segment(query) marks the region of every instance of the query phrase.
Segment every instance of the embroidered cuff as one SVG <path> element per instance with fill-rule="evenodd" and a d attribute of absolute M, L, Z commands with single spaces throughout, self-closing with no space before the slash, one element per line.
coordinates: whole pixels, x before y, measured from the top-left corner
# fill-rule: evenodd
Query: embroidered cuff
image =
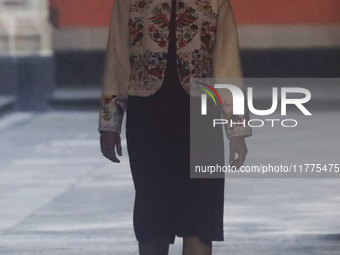
<path fill-rule="evenodd" d="M 243 137 L 247 137 L 252 136 L 252 129 L 248 124 L 249 119 L 250 121 L 249 110 L 248 108 L 245 104 L 245 115 L 231 115 L 228 122 L 226 132 L 229 139 L 233 137 L 239 137 L 239 136 Z"/>
<path fill-rule="evenodd" d="M 252 128 L 247 124 L 248 120 L 248 118 L 242 115 L 236 115 L 238 116 L 233 116 L 229 121 L 228 123 L 226 132 L 229 139 L 233 137 L 237 137 L 240 136 L 244 137 L 248 137 L 252 135 Z"/>
<path fill-rule="evenodd" d="M 121 133 L 122 119 L 123 121 L 124 112 L 126 103 L 126 99 L 120 96 L 114 95 L 103 95 L 101 101 L 101 107 L 99 125 L 98 131 L 103 131 L 116 132 Z"/>
<path fill-rule="evenodd" d="M 243 115 L 233 115 L 233 113 L 232 104 L 228 104 L 226 101 L 224 104 L 224 108 L 222 112 L 224 119 L 228 120 L 228 124 L 226 126 L 226 133 L 228 138 L 241 136 L 243 137 L 247 137 L 252 136 L 252 129 L 248 124 L 248 123 L 250 119 L 249 110 L 247 106 L 245 104 L 245 114 Z"/>

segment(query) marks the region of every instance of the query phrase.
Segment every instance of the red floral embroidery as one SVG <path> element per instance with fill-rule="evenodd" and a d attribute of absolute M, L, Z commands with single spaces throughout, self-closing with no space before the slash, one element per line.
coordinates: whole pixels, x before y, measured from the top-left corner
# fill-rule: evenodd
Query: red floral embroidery
<path fill-rule="evenodd" d="M 139 9 L 140 8 L 144 8 L 146 6 L 146 2 L 144 1 L 140 1 L 138 4 Z"/>
<path fill-rule="evenodd" d="M 207 21 L 206 21 L 202 23 L 201 34 L 201 46 L 203 50 L 208 52 L 212 52 L 215 41 L 216 31 L 217 30 L 216 26 Z"/>
<path fill-rule="evenodd" d="M 161 3 L 163 4 L 159 4 L 153 8 L 151 12 L 153 16 L 148 18 L 147 17 L 147 22 L 152 24 L 147 26 L 148 28 L 148 34 L 151 39 L 158 44 L 158 46 L 163 48 L 164 47 L 168 45 L 169 28 L 171 9 L 170 5 L 167 3 Z"/>
<path fill-rule="evenodd" d="M 130 41 L 130 45 L 134 47 L 137 47 L 142 45 L 144 41 L 144 22 L 142 18 L 135 18 L 129 20 Z"/>
<path fill-rule="evenodd" d="M 177 29 L 176 33 L 177 39 L 177 44 L 178 48 L 183 48 L 189 44 L 197 34 L 198 32 L 198 24 L 199 16 L 195 9 L 186 3 L 182 1 L 179 1 L 177 6 L 176 15 L 178 17 L 176 23 L 177 21 Z"/>
<path fill-rule="evenodd" d="M 181 39 L 178 43 L 178 45 L 181 49 L 182 48 L 186 46 L 186 42 L 182 40 Z"/>
<path fill-rule="evenodd" d="M 163 40 L 159 42 L 159 46 L 161 47 L 165 47 L 167 45 L 167 41 Z"/>
<path fill-rule="evenodd" d="M 130 12 L 136 12 L 143 13 L 145 9 L 148 9 L 152 3 L 154 1 L 152 0 L 137 0 L 137 1 L 131 4 L 130 7 Z"/>
<path fill-rule="evenodd" d="M 131 86 L 133 89 L 152 90 L 159 81 L 163 79 L 165 69 L 166 65 L 167 53 L 156 53 L 148 52 L 144 54 L 136 56 L 131 56 L 130 60 L 131 66 L 131 77 L 130 75 Z M 135 87 L 139 82 L 137 81 L 143 81 L 143 88 Z"/>

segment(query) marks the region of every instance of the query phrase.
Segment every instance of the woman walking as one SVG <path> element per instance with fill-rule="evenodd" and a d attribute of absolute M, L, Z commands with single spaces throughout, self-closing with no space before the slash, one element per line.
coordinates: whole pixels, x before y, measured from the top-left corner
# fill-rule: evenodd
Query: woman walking
<path fill-rule="evenodd" d="M 212 241 L 223 241 L 223 219 L 224 179 L 190 179 L 190 78 L 236 78 L 242 76 L 239 58 L 237 35 L 232 11 L 228 0 L 115 0 L 112 14 L 106 60 L 99 130 L 101 134 L 101 149 L 104 156 L 115 162 L 120 162 L 115 153 L 122 155 L 120 136 L 124 112 L 127 111 L 126 134 L 130 164 L 136 193 L 134 209 L 134 228 L 141 255 L 168 255 L 169 244 L 174 242 L 175 236 L 183 237 L 183 254 L 188 255 L 212 254 Z M 247 126 L 239 128 L 237 132 L 229 127 L 227 131 L 230 142 L 230 163 L 238 168 L 244 163 L 247 150 L 244 137 L 251 135 L 251 129 Z M 219 150 L 211 158 L 222 163 L 224 158 L 222 131 L 212 132 L 211 136 Z M 223 103 L 229 106 L 222 109 L 223 116 L 232 116 L 229 101 L 222 95 Z M 219 116 L 221 110 L 217 110 L 211 115 Z M 236 116 L 241 120 L 245 116 Z M 235 159 L 236 152 L 240 156 Z"/>

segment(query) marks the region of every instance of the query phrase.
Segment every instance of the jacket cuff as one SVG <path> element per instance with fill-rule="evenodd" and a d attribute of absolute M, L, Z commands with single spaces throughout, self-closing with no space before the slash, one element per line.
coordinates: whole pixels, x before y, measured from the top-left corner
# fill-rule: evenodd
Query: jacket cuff
<path fill-rule="evenodd" d="M 228 121 L 227 128 L 226 132 L 229 139 L 233 137 L 247 137 L 252 136 L 252 129 L 251 127 L 247 125 L 248 119 L 246 115 L 246 117 L 242 115 L 236 115 L 238 116 L 234 116 Z"/>
<path fill-rule="evenodd" d="M 99 125 L 98 131 L 101 132 L 116 132 L 120 134 L 121 132 L 121 124 L 119 123 L 112 123 L 114 124 L 103 125 Z"/>
<path fill-rule="evenodd" d="M 126 101 L 125 99 L 119 96 L 113 95 L 103 95 L 101 101 L 101 107 L 99 123 L 98 131 L 100 132 L 104 131 L 121 133 L 122 122 L 124 114 L 125 107 Z"/>

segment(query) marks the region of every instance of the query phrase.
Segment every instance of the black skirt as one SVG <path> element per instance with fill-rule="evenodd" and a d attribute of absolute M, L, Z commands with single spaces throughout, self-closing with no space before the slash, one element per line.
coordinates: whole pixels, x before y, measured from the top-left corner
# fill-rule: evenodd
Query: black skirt
<path fill-rule="evenodd" d="M 127 103 L 127 112 L 126 133 L 129 158 L 136 194 L 134 208 L 134 228 L 137 240 L 143 242 L 149 242 L 162 237 L 173 243 L 176 235 L 180 237 L 197 237 L 209 241 L 223 241 L 224 178 L 216 179 L 190 179 L 190 97 L 180 83 L 177 72 L 176 61 L 176 47 L 174 35 L 174 25 L 172 21 L 170 36 L 170 41 L 167 68 L 162 86 L 155 94 L 147 97 L 129 96 Z M 220 129 L 209 136 L 202 134 L 205 140 L 203 150 L 212 153 L 212 161 L 223 165 L 224 159 L 222 129 Z M 220 110 L 216 107 L 209 107 L 215 111 L 214 116 L 220 116 Z"/>

